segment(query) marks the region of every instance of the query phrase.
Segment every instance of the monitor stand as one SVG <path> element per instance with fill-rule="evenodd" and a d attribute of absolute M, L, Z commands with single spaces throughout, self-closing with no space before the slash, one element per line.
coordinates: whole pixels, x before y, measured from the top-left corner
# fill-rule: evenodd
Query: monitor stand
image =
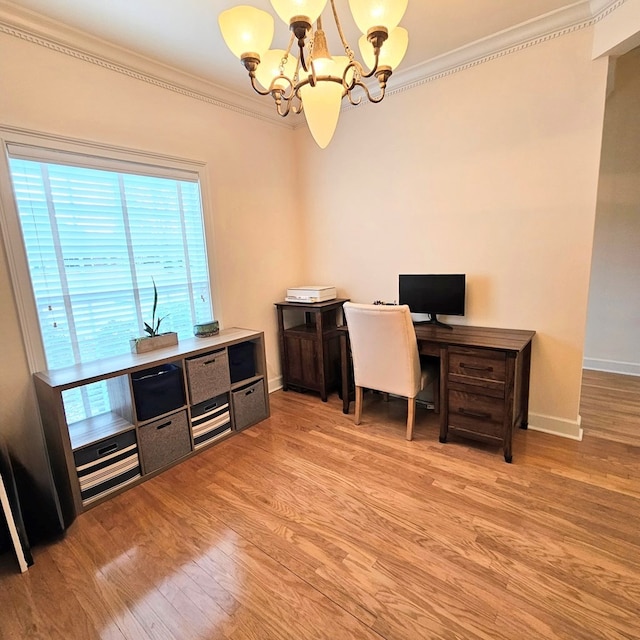
<path fill-rule="evenodd" d="M 440 327 L 453 330 L 452 326 L 442 322 L 438 320 L 436 314 L 429 314 L 429 320 L 424 321 L 420 321 L 414 324 L 420 325 L 431 324 Z"/>

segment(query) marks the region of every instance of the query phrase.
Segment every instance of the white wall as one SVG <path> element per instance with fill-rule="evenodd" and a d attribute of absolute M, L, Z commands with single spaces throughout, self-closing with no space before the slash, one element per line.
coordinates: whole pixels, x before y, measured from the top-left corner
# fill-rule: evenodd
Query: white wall
<path fill-rule="evenodd" d="M 617 59 L 615 65 L 614 84 L 606 103 L 599 188 L 595 230 L 585 349 L 585 367 L 594 369 L 640 375 L 640 220 L 640 47 Z"/>
<path fill-rule="evenodd" d="M 589 277 L 607 69 L 606 60 L 591 61 L 591 30 L 585 29 L 520 51 L 393 96 L 383 102 L 343 113 L 333 142 L 323 153 L 317 149 L 305 130 L 295 132 L 306 150 L 307 237 L 314 239 L 308 248 L 307 280 L 335 284 L 342 294 L 360 302 L 396 299 L 398 273 L 465 272 L 468 279 L 467 324 L 534 329 L 530 426 L 579 437 L 579 405 Z"/>
<path fill-rule="evenodd" d="M 273 302 L 283 298 L 286 287 L 297 280 L 302 267 L 300 213 L 290 195 L 295 156 L 289 151 L 274 158 L 273 149 L 290 147 L 295 140 L 291 130 L 211 105 L 11 36 L 0 34 L 0 124 L 206 162 L 211 199 L 206 214 L 212 218 L 214 228 L 212 274 L 217 284 L 217 315 L 223 326 L 241 326 L 265 331 L 269 379 L 278 380 L 280 373 Z M 0 431 L 19 444 L 15 453 L 28 464 L 42 457 L 38 419 L 4 247 L 0 244 L 0 331 L 4 366 L 0 368 Z"/>

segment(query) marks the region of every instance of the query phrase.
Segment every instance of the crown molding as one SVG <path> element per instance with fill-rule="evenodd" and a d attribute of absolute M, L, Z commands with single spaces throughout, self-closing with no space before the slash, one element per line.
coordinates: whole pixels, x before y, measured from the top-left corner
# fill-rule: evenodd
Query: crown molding
<path fill-rule="evenodd" d="M 420 64 L 394 74 L 393 86 L 388 89 L 388 94 L 398 93 L 498 58 L 594 25 L 623 4 L 627 0 L 581 0 L 573 4 L 451 51 Z"/>
<path fill-rule="evenodd" d="M 291 129 L 292 125 L 276 114 L 271 104 L 256 97 L 248 97 L 231 89 L 217 85 L 207 80 L 146 57 L 25 9 L 5 0 L 0 0 L 0 32 L 94 65 L 200 101 Z"/>
<path fill-rule="evenodd" d="M 173 92 L 248 116 L 273 123 L 291 129 L 303 124 L 303 118 L 284 119 L 277 115 L 270 101 L 247 96 L 117 46 L 24 9 L 6 0 L 0 0 L 0 32 Z M 573 4 L 471 43 L 394 74 L 387 89 L 387 96 L 400 93 L 421 85 L 567 34 L 594 25 L 622 5 L 627 0 L 580 0 Z M 357 108 L 346 104 L 343 109 Z"/>

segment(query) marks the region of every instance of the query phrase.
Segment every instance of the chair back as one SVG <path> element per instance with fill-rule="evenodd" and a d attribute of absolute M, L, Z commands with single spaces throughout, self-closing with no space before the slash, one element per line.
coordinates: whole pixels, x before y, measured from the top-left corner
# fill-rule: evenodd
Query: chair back
<path fill-rule="evenodd" d="M 368 305 L 346 302 L 343 307 L 351 344 L 355 385 L 411 398 L 416 396 L 421 386 L 421 370 L 416 336 L 408 305 Z"/>

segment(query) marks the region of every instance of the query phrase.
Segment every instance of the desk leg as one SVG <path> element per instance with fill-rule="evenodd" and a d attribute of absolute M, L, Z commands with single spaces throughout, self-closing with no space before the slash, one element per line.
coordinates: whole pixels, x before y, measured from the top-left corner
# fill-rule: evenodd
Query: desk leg
<path fill-rule="evenodd" d="M 512 440 L 514 424 L 515 392 L 514 394 L 516 367 L 516 357 L 508 353 L 506 361 L 505 384 L 504 416 L 503 429 L 503 442 L 504 458 L 507 463 L 512 463 Z"/>
<path fill-rule="evenodd" d="M 531 355 L 532 345 L 530 341 L 527 347 L 523 350 L 522 357 L 522 376 L 520 388 L 521 390 L 521 395 L 520 404 L 522 412 L 522 420 L 520 426 L 521 429 L 528 429 L 528 411 L 529 401 L 530 379 Z"/>
<path fill-rule="evenodd" d="M 343 413 L 348 415 L 350 402 L 349 395 L 350 380 L 349 379 L 348 336 L 345 332 L 340 332 L 341 372 L 342 397 L 343 403 Z"/>
<path fill-rule="evenodd" d="M 440 428 L 439 443 L 447 443 L 448 427 L 448 349 L 442 346 L 440 349 L 440 407 Z"/>

